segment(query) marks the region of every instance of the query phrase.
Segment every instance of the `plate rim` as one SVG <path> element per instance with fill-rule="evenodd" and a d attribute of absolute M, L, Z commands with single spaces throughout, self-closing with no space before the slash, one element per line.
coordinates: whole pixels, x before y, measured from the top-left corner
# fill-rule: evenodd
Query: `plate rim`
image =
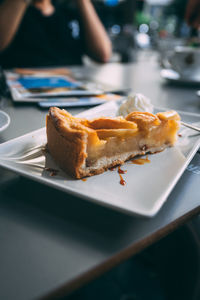
<path fill-rule="evenodd" d="M 10 124 L 11 120 L 10 121 L 10 116 L 5 112 L 1 110 L 0 109 L 0 114 L 2 114 L 7 118 L 7 122 L 1 127 L 0 128 L 0 132 L 4 131 Z"/>

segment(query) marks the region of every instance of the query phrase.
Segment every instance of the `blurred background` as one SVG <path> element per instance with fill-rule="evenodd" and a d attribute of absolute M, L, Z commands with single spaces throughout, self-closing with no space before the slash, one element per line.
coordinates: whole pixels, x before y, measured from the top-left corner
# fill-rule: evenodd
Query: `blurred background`
<path fill-rule="evenodd" d="M 187 0 L 104 0 L 93 0 L 96 9 L 102 21 L 105 26 L 113 44 L 113 55 L 111 59 L 112 62 L 120 62 L 124 63 L 133 61 L 136 59 L 138 50 L 145 49 L 157 49 L 162 55 L 176 46 L 190 46 L 195 47 L 199 46 L 199 35 L 198 30 L 190 28 L 186 23 L 184 19 L 187 2 Z M 79 28 L 75 18 L 71 23 L 74 36 L 78 36 Z M 68 3 L 69 8 L 74 14 L 75 6 L 73 2 Z"/>

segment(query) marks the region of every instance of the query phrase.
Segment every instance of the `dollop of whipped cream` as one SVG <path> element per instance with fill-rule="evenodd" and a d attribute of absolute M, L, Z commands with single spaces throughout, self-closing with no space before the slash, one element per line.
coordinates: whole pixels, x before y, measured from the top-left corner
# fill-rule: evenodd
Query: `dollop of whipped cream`
<path fill-rule="evenodd" d="M 138 94 L 130 94 L 127 99 L 127 100 L 123 102 L 119 108 L 118 113 L 119 116 L 121 116 L 125 117 L 130 113 L 134 111 L 140 111 L 153 113 L 154 107 L 151 102 L 148 98 L 141 94 L 137 93 Z"/>

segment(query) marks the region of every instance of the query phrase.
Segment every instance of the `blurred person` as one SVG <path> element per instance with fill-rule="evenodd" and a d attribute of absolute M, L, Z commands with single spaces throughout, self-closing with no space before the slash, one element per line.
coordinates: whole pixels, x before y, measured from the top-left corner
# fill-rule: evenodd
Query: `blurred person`
<path fill-rule="evenodd" d="M 68 1 L 50 0 L 0 0 L 0 64 L 3 68 L 22 67 L 53 66 L 69 65 L 82 63 L 82 55 L 86 54 L 98 62 L 107 62 L 111 54 L 111 43 L 103 26 L 90 0 L 74 0 L 78 13 L 78 19 L 73 26 L 74 18 L 66 5 Z M 75 34 L 72 33 L 75 29 Z"/>
<path fill-rule="evenodd" d="M 193 28 L 199 29 L 200 27 L 200 0 L 188 0 L 188 5 L 187 3 L 185 18 L 189 26 L 191 26 Z"/>

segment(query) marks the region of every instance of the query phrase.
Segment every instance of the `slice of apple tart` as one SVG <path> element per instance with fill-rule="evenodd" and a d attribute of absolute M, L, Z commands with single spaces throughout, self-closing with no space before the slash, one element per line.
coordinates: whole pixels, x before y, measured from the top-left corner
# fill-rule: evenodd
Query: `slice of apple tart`
<path fill-rule="evenodd" d="M 162 151 L 167 147 L 173 146 L 177 138 L 177 132 L 179 128 L 179 124 L 180 118 L 177 112 L 173 111 L 161 112 L 155 115 L 147 112 L 133 112 L 126 116 L 126 118 L 120 117 L 112 118 L 102 117 L 91 120 L 80 118 L 76 118 L 66 111 L 52 106 L 47 117 L 47 139 L 48 149 L 51 155 L 60 167 L 68 174 L 76 178 L 80 178 L 101 173 L 110 168 L 123 163 L 128 160 L 138 155 L 143 155 L 147 153 L 154 153 Z"/>

